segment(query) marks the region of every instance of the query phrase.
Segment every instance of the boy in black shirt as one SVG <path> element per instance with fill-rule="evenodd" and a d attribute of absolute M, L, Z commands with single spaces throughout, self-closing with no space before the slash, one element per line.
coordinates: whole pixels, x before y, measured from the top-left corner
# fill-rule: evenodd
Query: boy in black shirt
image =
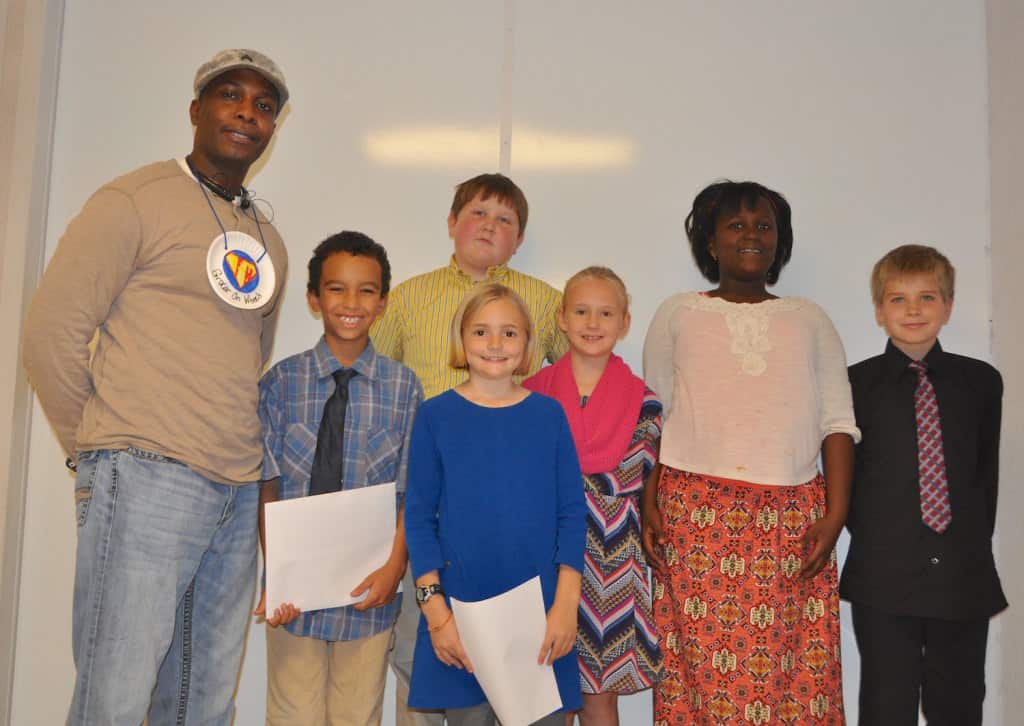
<path fill-rule="evenodd" d="M 884 353 L 849 367 L 857 423 L 864 437 L 855 452 L 854 488 L 847 522 L 852 541 L 840 585 L 841 596 L 852 603 L 853 625 L 861 657 L 860 725 L 917 726 L 919 701 L 930 726 L 981 724 L 988 619 L 1007 606 L 995 567 L 991 544 L 996 512 L 1002 385 L 1000 374 L 988 363 L 943 351 L 937 337 L 952 312 L 955 271 L 945 256 L 929 246 L 908 245 L 892 250 L 874 266 L 871 283 L 876 319 L 890 337 Z"/>

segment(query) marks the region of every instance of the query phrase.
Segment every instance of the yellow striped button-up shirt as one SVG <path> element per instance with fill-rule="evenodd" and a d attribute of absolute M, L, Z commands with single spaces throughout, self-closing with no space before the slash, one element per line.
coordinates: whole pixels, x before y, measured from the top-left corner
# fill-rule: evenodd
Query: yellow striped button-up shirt
<path fill-rule="evenodd" d="M 387 308 L 371 329 L 371 336 L 377 352 L 399 361 L 414 371 L 419 378 L 427 398 L 433 397 L 467 380 L 469 371 L 453 368 L 448 365 L 450 324 L 459 305 L 476 283 L 458 268 L 453 255 L 449 265 L 402 282 L 390 292 Z M 540 369 L 545 359 L 553 363 L 566 352 L 569 344 L 557 324 L 557 312 L 561 302 L 561 293 L 543 281 L 501 265 L 488 269 L 486 281 L 502 283 L 520 295 L 528 307 L 534 328 L 535 347 L 530 365 L 530 375 Z"/>

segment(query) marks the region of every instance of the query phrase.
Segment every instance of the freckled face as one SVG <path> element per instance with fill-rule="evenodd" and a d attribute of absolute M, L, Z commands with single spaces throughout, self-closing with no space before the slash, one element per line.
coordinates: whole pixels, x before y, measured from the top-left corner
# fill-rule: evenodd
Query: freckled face
<path fill-rule="evenodd" d="M 460 210 L 457 216 L 449 215 L 448 220 L 449 234 L 454 243 L 454 254 L 460 269 L 474 279 L 484 279 L 488 268 L 507 263 L 523 241 L 518 216 L 513 208 L 493 195 L 484 200 L 479 194 Z"/>

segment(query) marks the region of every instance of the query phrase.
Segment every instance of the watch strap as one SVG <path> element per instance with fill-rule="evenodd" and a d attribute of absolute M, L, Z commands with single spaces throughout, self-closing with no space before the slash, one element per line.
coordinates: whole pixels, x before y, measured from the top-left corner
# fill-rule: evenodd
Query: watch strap
<path fill-rule="evenodd" d="M 430 585 L 416 587 L 416 601 L 421 606 L 434 595 L 439 594 L 443 595 L 444 591 L 439 583 L 435 583 Z"/>

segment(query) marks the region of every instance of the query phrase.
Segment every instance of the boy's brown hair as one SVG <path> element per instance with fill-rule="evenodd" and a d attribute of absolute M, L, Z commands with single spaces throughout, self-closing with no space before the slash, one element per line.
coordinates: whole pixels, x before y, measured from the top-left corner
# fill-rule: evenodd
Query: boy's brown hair
<path fill-rule="evenodd" d="M 528 216 L 528 204 L 525 196 L 520 188 L 509 178 L 499 173 L 488 173 L 479 175 L 463 182 L 456 186 L 455 193 L 451 207 L 451 215 L 456 219 L 463 207 L 479 195 L 483 201 L 495 195 L 502 203 L 509 205 L 515 212 L 518 217 L 520 237 L 524 234 L 526 228 Z"/>
<path fill-rule="evenodd" d="M 944 301 L 949 302 L 953 300 L 955 285 L 955 269 L 946 256 L 933 247 L 923 245 L 909 244 L 892 249 L 875 264 L 871 274 L 871 294 L 875 305 L 881 305 L 886 283 L 891 279 L 914 274 L 934 274 Z"/>
<path fill-rule="evenodd" d="M 449 346 L 449 366 L 458 369 L 469 369 L 463 339 L 465 328 L 479 310 L 489 303 L 500 300 L 509 300 L 514 304 L 523 319 L 524 332 L 526 339 L 522 360 L 514 373 L 518 375 L 526 375 L 529 371 L 535 344 L 533 326 L 526 304 L 516 292 L 498 283 L 486 283 L 475 286 L 473 290 L 461 303 L 451 322 Z"/>

